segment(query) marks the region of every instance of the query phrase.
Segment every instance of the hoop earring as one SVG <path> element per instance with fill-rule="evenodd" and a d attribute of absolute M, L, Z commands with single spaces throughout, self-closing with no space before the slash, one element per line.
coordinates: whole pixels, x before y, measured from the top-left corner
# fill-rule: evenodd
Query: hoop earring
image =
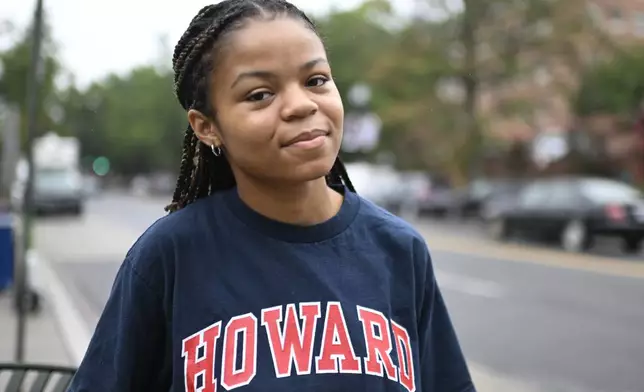
<path fill-rule="evenodd" d="M 214 156 L 219 157 L 222 153 L 221 147 L 217 146 L 215 146 L 214 144 L 210 146 L 211 148 L 211 150 Z"/>

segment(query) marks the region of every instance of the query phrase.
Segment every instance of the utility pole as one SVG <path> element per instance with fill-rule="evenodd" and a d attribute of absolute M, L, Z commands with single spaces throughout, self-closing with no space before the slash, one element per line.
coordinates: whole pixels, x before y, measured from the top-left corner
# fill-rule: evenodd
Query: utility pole
<path fill-rule="evenodd" d="M 2 149 L 0 161 L 0 200 L 8 206 L 11 198 L 11 188 L 15 178 L 16 169 L 17 163 L 20 157 L 20 120 L 19 109 L 13 105 L 3 102 L 0 97 L 0 117 L 4 127 L 2 131 Z"/>
<path fill-rule="evenodd" d="M 16 258 L 16 294 L 18 315 L 15 360 L 19 362 L 24 362 L 24 353 L 26 330 L 26 318 L 29 306 L 30 292 L 27 259 L 27 252 L 31 245 L 31 234 L 33 211 L 34 162 L 33 155 L 33 144 L 37 130 L 38 124 L 39 95 L 40 85 L 41 49 L 43 37 L 43 0 L 37 0 L 34 17 L 31 60 L 27 83 L 27 132 L 26 155 L 28 166 L 28 173 L 23 210 L 22 240 L 20 256 Z"/>

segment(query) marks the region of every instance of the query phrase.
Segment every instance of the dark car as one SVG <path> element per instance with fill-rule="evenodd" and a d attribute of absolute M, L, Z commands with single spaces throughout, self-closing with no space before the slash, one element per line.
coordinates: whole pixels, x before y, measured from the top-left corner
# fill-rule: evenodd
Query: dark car
<path fill-rule="evenodd" d="M 492 190 L 481 202 L 479 209 L 479 217 L 483 223 L 487 222 L 494 219 L 508 210 L 511 210 L 516 204 L 521 191 L 525 185 L 525 182 L 520 180 L 507 180 L 496 186 Z"/>
<path fill-rule="evenodd" d="M 393 213 L 413 220 L 419 216 L 420 205 L 424 199 L 431 185 L 431 180 L 430 176 L 423 172 L 399 172 L 395 187 L 389 194 L 388 201 L 386 208 Z"/>
<path fill-rule="evenodd" d="M 521 181 L 508 178 L 503 178 L 499 179 L 479 179 L 474 181 L 464 188 L 456 190 L 452 196 L 452 202 L 451 211 L 453 215 L 462 218 L 481 218 L 486 211 L 482 211 L 486 208 L 489 209 L 493 206 L 486 205 L 489 201 L 515 195 L 521 187 Z"/>
<path fill-rule="evenodd" d="M 608 179 L 579 177 L 562 178 L 537 180 L 528 185 L 521 191 L 516 204 L 490 221 L 490 231 L 498 240 L 517 234 L 556 239 L 565 250 L 577 252 L 586 250 L 592 246 L 595 236 L 609 236 L 618 237 L 623 240 L 623 250 L 629 253 L 636 253 L 641 249 L 644 238 L 644 197 L 640 191 L 624 183 Z"/>

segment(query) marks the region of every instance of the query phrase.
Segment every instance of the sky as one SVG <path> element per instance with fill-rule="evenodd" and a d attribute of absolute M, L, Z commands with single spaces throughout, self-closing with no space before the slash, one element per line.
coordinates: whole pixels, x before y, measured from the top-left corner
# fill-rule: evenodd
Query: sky
<path fill-rule="evenodd" d="M 74 74 L 78 85 L 84 86 L 113 72 L 121 74 L 136 66 L 158 62 L 165 58 L 170 62 L 171 49 L 180 37 L 194 15 L 205 5 L 210 3 L 203 0 L 111 0 L 107 1 L 85 0 L 44 0 L 53 35 L 59 49 L 59 55 L 65 68 Z M 32 22 L 35 0 L 1 0 L 0 5 L 0 21 L 8 20 L 18 27 L 23 28 Z M 292 2 L 307 12 L 315 14 L 323 13 L 333 7 L 344 9 L 353 7 L 359 4 L 361 0 L 292 0 Z M 413 12 L 415 0 L 391 0 L 395 8 L 403 13 Z M 164 53 L 161 37 L 166 37 L 168 45 Z M 7 45 L 6 38 L 3 43 L 0 30 L 0 45 Z"/>

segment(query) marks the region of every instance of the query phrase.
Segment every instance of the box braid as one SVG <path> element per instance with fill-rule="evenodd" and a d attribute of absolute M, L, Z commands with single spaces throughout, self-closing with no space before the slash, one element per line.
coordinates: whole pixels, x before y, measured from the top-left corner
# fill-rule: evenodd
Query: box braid
<path fill-rule="evenodd" d="M 261 18 L 287 16 L 302 20 L 310 29 L 317 33 L 314 23 L 298 8 L 284 0 L 226 0 L 219 3 L 202 8 L 192 20 L 188 28 L 178 42 L 173 53 L 174 85 L 175 94 L 181 105 L 186 111 L 193 109 L 198 110 L 216 120 L 216 115 L 212 111 L 208 95 L 209 75 L 214 64 L 217 45 L 225 35 L 241 27 L 243 23 L 250 18 Z M 236 182 L 229 164 L 224 154 L 215 157 L 209 147 L 199 141 L 189 124 L 185 130 L 179 175 L 171 204 L 166 207 L 165 211 L 174 212 L 199 199 L 221 190 L 229 189 L 235 186 Z M 355 192 L 344 165 L 338 157 L 326 179 L 328 184 L 345 185 L 350 191 Z"/>

